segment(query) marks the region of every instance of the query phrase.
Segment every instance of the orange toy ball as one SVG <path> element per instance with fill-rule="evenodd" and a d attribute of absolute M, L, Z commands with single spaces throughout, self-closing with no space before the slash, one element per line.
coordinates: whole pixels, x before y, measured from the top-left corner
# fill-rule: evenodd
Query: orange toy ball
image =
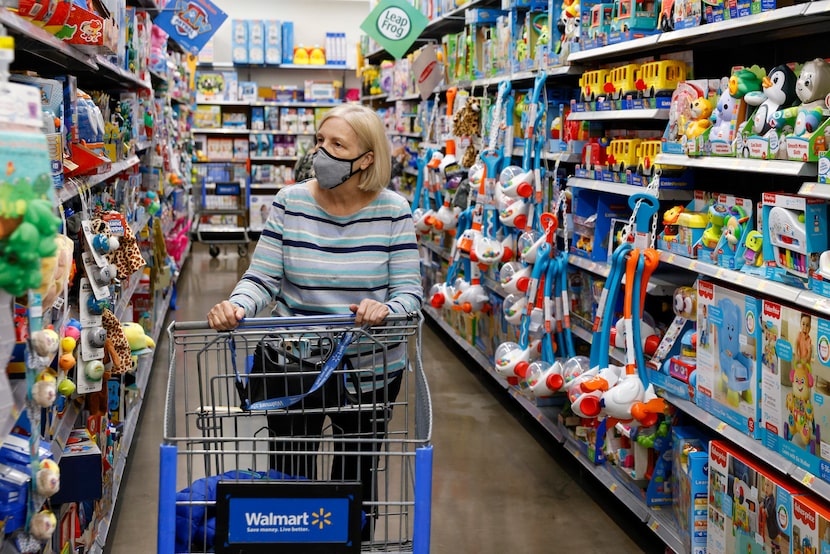
<path fill-rule="evenodd" d="M 70 353 L 64 353 L 59 359 L 59 366 L 62 370 L 67 371 L 71 370 L 76 364 L 76 360 L 74 356 Z"/>

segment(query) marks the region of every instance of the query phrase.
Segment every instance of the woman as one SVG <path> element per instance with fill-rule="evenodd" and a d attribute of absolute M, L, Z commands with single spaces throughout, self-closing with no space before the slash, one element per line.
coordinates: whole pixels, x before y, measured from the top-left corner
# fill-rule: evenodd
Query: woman
<path fill-rule="evenodd" d="M 423 299 L 418 252 L 410 205 L 402 196 L 385 189 L 390 179 L 390 147 L 381 121 L 375 112 L 361 105 L 346 104 L 328 111 L 319 124 L 313 161 L 315 178 L 279 190 L 249 267 L 227 300 L 212 307 L 207 320 L 215 330 L 233 330 L 244 317 L 252 317 L 276 300 L 273 315 L 310 315 L 354 313 L 356 326 L 381 324 L 389 314 L 407 314 L 420 310 Z M 335 436 L 384 438 L 390 414 L 374 407 L 380 392 L 386 405 L 394 401 L 400 388 L 404 358 L 403 345 L 387 352 L 385 376 L 381 367 L 359 372 L 359 382 L 350 385 L 358 406 L 367 405 L 367 409 L 328 412 Z M 376 499 L 373 481 L 376 456 L 345 456 L 334 458 L 331 478 L 341 480 L 359 479 L 363 484 L 363 500 Z M 269 427 L 275 436 L 321 436 L 323 415 L 291 413 L 269 416 Z M 273 468 L 288 474 L 316 477 L 314 457 L 285 454 L 272 455 Z M 341 450 L 376 452 L 377 442 L 369 441 L 343 441 Z M 309 450 L 309 445 L 280 441 L 275 444 L 277 451 Z"/>

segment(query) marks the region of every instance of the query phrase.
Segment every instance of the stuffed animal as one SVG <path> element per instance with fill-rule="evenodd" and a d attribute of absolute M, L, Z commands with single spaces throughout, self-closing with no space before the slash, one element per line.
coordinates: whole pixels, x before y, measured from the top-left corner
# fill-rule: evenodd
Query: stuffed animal
<path fill-rule="evenodd" d="M 792 383 L 792 391 L 787 395 L 786 406 L 789 413 L 788 419 L 785 423 L 785 434 L 787 440 L 791 440 L 802 448 L 808 448 L 815 454 L 814 429 L 814 412 L 811 399 L 811 393 L 814 382 L 810 364 L 798 360 L 793 365 L 789 376 Z"/>
<path fill-rule="evenodd" d="M 721 299 L 718 304 L 722 317 L 722 322 L 717 328 L 717 333 L 722 383 L 726 389 L 728 403 L 736 408 L 742 399 L 749 403 L 753 400 L 751 387 L 753 372 L 753 362 L 741 351 L 740 339 L 743 317 L 740 307 L 729 299 Z"/>
<path fill-rule="evenodd" d="M 748 105 L 757 106 L 751 121 L 751 134 L 762 135 L 768 132 L 772 127 L 772 116 L 776 111 L 793 105 L 799 99 L 796 95 L 796 85 L 797 77 L 792 69 L 786 63 L 773 68 L 762 81 L 763 91 L 752 91 L 747 93 L 744 98 Z"/>
<path fill-rule="evenodd" d="M 64 291 L 68 285 L 73 262 L 74 242 L 64 234 L 56 234 L 54 238 L 57 250 L 54 256 L 44 258 L 41 262 L 42 286 L 35 291 L 41 295 L 43 309 L 51 308 L 56 300 Z"/>
<path fill-rule="evenodd" d="M 31 535 L 36 539 L 42 541 L 46 541 L 50 539 L 56 528 L 57 520 L 55 516 L 50 510 L 44 509 L 33 516 L 29 526 Z"/>
<path fill-rule="evenodd" d="M 734 133 L 740 100 L 730 94 L 728 89 L 724 89 L 718 100 L 714 112 L 715 120 L 711 128 L 709 139 L 731 142 Z"/>
<path fill-rule="evenodd" d="M 825 96 L 830 93 L 830 65 L 822 59 L 818 58 L 811 61 L 806 62 L 802 68 L 795 85 L 795 93 L 799 102 L 792 107 L 777 110 L 772 116 L 771 125 L 783 133 L 791 133 L 800 136 L 804 134 L 813 132 L 822 118 L 820 111 L 824 103 Z"/>
<path fill-rule="evenodd" d="M 685 135 L 687 139 L 693 139 L 704 133 L 712 124 L 710 118 L 712 114 L 713 110 L 711 102 L 705 98 L 699 97 L 691 103 L 691 119 L 686 126 Z"/>
<path fill-rule="evenodd" d="M 143 327 L 137 323 L 129 322 L 127 323 L 122 323 L 122 327 L 129 343 L 132 352 L 155 348 L 155 343 L 151 337 L 147 336 Z"/>
<path fill-rule="evenodd" d="M 31 394 L 32 398 L 37 405 L 43 408 L 48 408 L 53 405 L 57 397 L 57 382 L 55 377 L 51 370 L 47 369 L 40 374 L 32 387 Z"/>
<path fill-rule="evenodd" d="M 57 463 L 49 459 L 45 459 L 40 462 L 40 466 L 35 476 L 37 494 L 49 498 L 58 492 L 60 487 L 60 469 Z"/>

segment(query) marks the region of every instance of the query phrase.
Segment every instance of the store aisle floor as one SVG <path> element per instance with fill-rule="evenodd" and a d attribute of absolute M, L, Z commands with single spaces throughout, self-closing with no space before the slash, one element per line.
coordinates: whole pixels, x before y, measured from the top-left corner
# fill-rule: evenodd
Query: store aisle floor
<path fill-rule="evenodd" d="M 608 492 L 589 478 L 583 481 L 578 463 L 543 433 L 537 422 L 524 414 L 510 397 L 477 368 L 472 360 L 424 325 L 423 357 L 432 395 L 434 415 L 434 469 L 431 552 L 435 554 L 502 554 L 663 552 L 662 546 L 644 525 L 634 520 Z M 117 517 L 110 532 L 109 551 L 114 554 L 155 552 L 157 532 L 158 455 L 161 439 L 168 347 L 166 337 L 161 340 L 141 418 L 118 502 Z M 211 305 L 226 297 L 247 265 L 247 259 L 238 259 L 235 247 L 228 247 L 217 259 L 211 259 L 205 246 L 196 245 L 179 282 L 177 309 L 171 316 L 181 320 L 204 320 Z"/>

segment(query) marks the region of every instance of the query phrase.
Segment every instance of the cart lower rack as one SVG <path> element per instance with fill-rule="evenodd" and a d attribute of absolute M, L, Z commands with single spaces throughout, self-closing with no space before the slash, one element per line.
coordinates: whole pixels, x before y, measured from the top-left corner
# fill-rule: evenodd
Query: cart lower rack
<path fill-rule="evenodd" d="M 429 391 L 421 360 L 421 315 L 390 316 L 382 326 L 355 329 L 352 317 L 340 316 L 248 319 L 232 332 L 214 332 L 203 322 L 173 322 L 169 328 L 170 359 L 160 464 L 158 552 L 300 552 L 304 553 L 401 552 L 429 553 L 432 473 L 432 415 Z"/>

